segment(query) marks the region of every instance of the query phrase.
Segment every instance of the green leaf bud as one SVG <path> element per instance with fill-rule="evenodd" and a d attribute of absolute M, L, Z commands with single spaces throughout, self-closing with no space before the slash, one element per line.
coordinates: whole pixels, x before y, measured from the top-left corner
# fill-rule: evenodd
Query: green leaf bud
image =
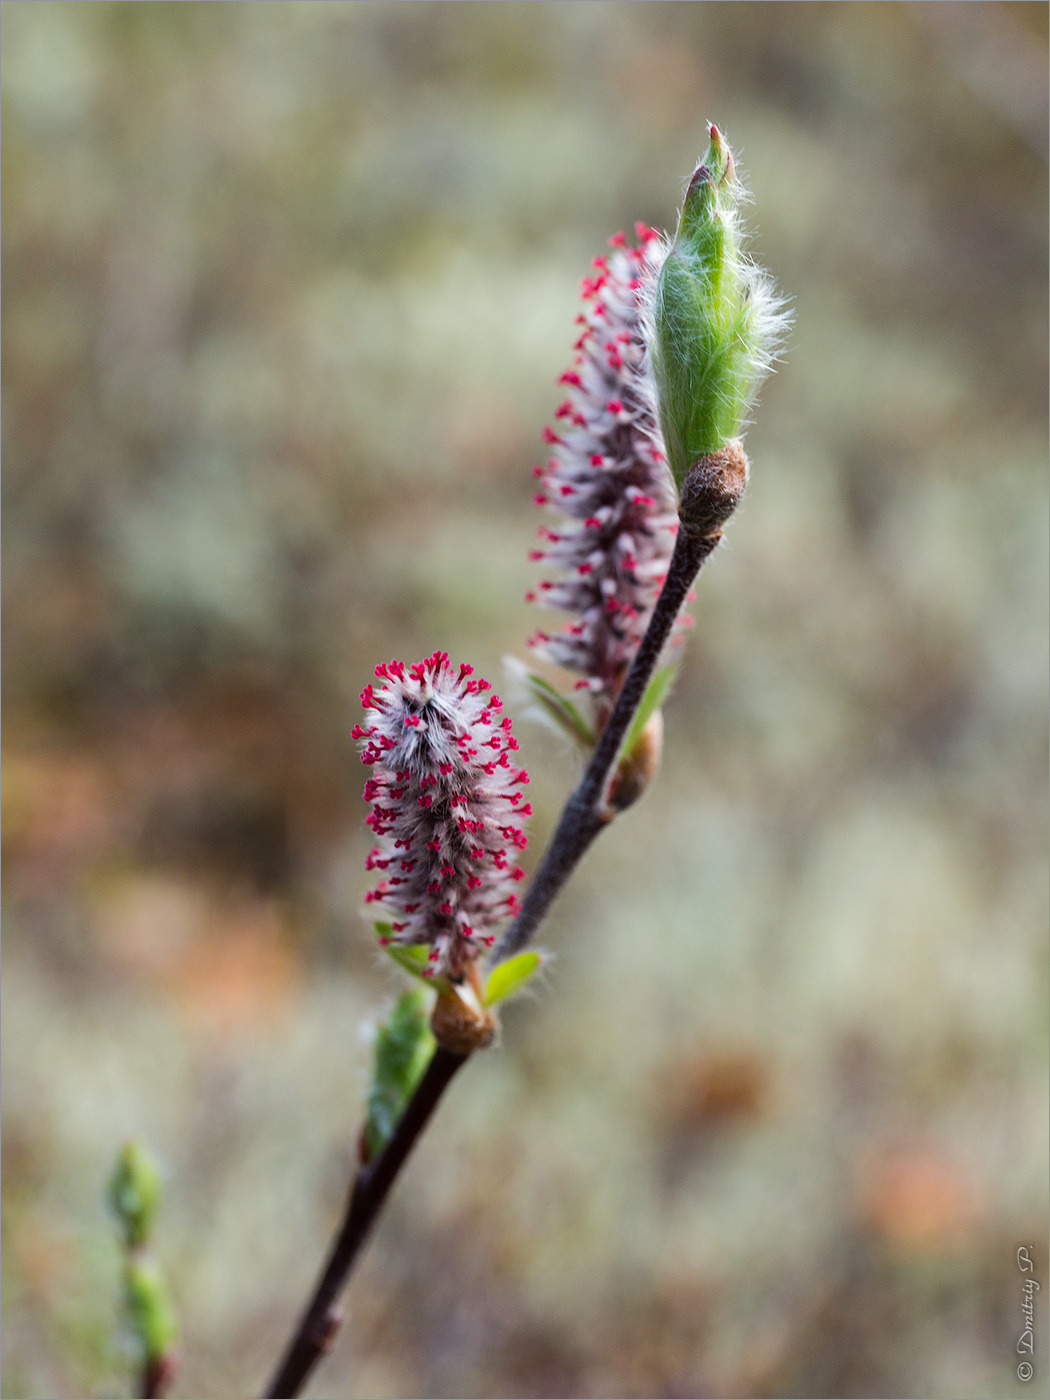
<path fill-rule="evenodd" d="M 737 208 L 741 193 L 731 152 L 716 126 L 710 126 L 710 147 L 689 182 L 673 243 L 663 263 L 655 296 L 651 349 L 660 420 L 672 472 L 680 489 L 694 465 L 740 436 L 755 391 L 769 369 L 785 317 L 767 276 L 742 253 Z"/>
<path fill-rule="evenodd" d="M 155 1362 L 171 1351 L 175 1343 L 177 1330 L 173 1311 L 163 1279 L 157 1266 L 148 1255 L 132 1254 L 125 1265 L 125 1305 L 131 1330 L 147 1363 Z"/>
<path fill-rule="evenodd" d="M 375 1044 L 373 1079 L 369 1091 L 363 1140 L 368 1161 L 383 1149 L 393 1133 L 405 1104 L 417 1085 L 433 1053 L 435 1041 L 428 1024 L 429 1005 L 432 999 L 424 989 L 418 988 L 404 992 L 395 1005 L 386 1023 L 378 1027 Z"/>
<path fill-rule="evenodd" d="M 160 1173 L 151 1156 L 137 1142 L 130 1142 L 122 1149 L 108 1187 L 109 1204 L 122 1228 L 126 1247 L 130 1249 L 140 1248 L 146 1243 L 151 1233 L 160 1199 L 161 1187 Z"/>
<path fill-rule="evenodd" d="M 606 801 L 610 813 L 621 813 L 631 806 L 643 795 L 659 769 L 663 747 L 663 711 L 657 710 L 652 713 L 635 742 L 620 760 L 609 786 Z"/>

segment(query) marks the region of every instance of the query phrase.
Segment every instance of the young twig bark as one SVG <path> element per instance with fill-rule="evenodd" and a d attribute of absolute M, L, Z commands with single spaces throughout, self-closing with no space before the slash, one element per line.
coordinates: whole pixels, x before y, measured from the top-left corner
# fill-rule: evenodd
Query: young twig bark
<path fill-rule="evenodd" d="M 566 806 L 542 862 L 531 881 L 520 912 L 499 943 L 494 957 L 499 961 L 528 945 L 551 905 L 595 837 L 615 814 L 606 809 L 604 798 L 622 744 L 679 613 L 703 563 L 720 540 L 722 534 L 704 535 L 681 523 L 665 582 L 644 636 L 584 774 Z"/>
<path fill-rule="evenodd" d="M 160 1357 L 147 1360 L 142 1369 L 138 1392 L 143 1400 L 161 1400 L 175 1378 L 176 1366 L 175 1359 L 169 1353 Z"/>
<path fill-rule="evenodd" d="M 335 1307 L 348 1277 L 395 1180 L 451 1079 L 468 1058 L 438 1047 L 386 1147 L 379 1156 L 358 1171 L 351 1190 L 344 1219 L 311 1299 L 303 1314 L 281 1362 L 265 1392 L 266 1397 L 283 1400 L 298 1396 L 311 1371 L 331 1346 L 341 1321 Z"/>

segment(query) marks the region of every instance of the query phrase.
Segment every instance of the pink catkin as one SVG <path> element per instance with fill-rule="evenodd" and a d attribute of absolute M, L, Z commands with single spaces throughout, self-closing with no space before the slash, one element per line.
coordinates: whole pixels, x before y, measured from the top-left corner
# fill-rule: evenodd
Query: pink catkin
<path fill-rule="evenodd" d="M 365 898 L 376 920 L 391 923 L 392 933 L 384 940 L 429 947 L 428 975 L 457 976 L 495 941 L 494 926 L 519 910 L 513 887 L 525 874 L 514 862 L 514 854 L 525 847 L 524 821 L 532 812 L 522 790 L 530 778 L 513 757 L 518 746 L 498 695 L 466 665 L 453 669 L 445 652 L 407 668 L 396 660 L 375 668 L 382 687 L 367 686 L 361 696 L 367 723 L 355 727 L 352 736 L 362 742 L 362 762 L 374 769 L 363 794 L 374 806 L 366 821 L 377 838 L 366 865 L 383 876 Z"/>
<path fill-rule="evenodd" d="M 640 246 L 630 248 L 623 233 L 611 238 L 612 254 L 594 260 L 595 276 L 583 279 L 582 294 L 585 304 L 574 367 L 560 377 L 568 395 L 556 412 L 557 427 L 544 429 L 544 440 L 554 448 L 545 466 L 533 469 L 542 486 L 534 501 L 556 512 L 558 529 L 543 527 L 537 532 L 547 546 L 530 554 L 558 572 L 525 597 L 572 614 L 574 619 L 557 633 L 536 632 L 529 645 L 543 659 L 576 672 L 600 705 L 614 698 L 644 632 L 668 567 L 677 529 L 676 497 L 656 416 L 654 392 L 647 369 L 643 325 L 645 305 L 659 272 L 665 246 L 656 231 L 636 225 Z"/>

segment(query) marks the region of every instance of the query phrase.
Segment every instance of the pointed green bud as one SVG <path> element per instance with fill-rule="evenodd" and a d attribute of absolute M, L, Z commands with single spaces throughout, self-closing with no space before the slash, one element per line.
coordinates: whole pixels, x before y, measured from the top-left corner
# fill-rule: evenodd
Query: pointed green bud
<path fill-rule="evenodd" d="M 148 1255 L 133 1254 L 128 1260 L 125 1269 L 125 1304 L 129 1325 L 147 1363 L 155 1363 L 170 1352 L 176 1341 L 176 1327 L 174 1314 L 163 1279 L 156 1265 Z"/>
<path fill-rule="evenodd" d="M 108 1187 L 108 1201 L 123 1231 L 125 1244 L 128 1249 L 140 1248 L 146 1243 L 152 1230 L 161 1193 L 161 1180 L 159 1171 L 151 1156 L 138 1143 L 130 1142 L 122 1149 Z"/>
<path fill-rule="evenodd" d="M 375 1044 L 373 1079 L 368 1095 L 366 1120 L 363 1136 L 364 1149 L 369 1161 L 381 1152 L 392 1135 L 405 1104 L 417 1085 L 434 1051 L 434 1039 L 428 1024 L 431 997 L 422 987 L 404 992 L 395 1005 L 386 1023 L 378 1027 Z"/>
<path fill-rule="evenodd" d="M 756 388 L 769 369 L 784 316 L 766 275 L 742 253 L 736 211 L 741 192 L 731 152 L 717 127 L 710 126 L 710 147 L 689 182 L 674 242 L 663 263 L 655 296 L 651 351 L 662 429 L 672 471 L 680 489 L 694 465 L 739 437 Z"/>

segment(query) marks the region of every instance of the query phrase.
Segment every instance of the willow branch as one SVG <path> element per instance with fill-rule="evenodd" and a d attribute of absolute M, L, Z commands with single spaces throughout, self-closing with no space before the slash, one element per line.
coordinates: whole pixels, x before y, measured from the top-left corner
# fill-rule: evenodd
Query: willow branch
<path fill-rule="evenodd" d="M 496 950 L 495 960 L 500 960 L 526 946 L 593 839 L 613 817 L 603 801 L 624 740 L 679 613 L 703 563 L 719 542 L 721 532 L 703 533 L 681 523 L 668 572 L 647 629 L 589 763 L 566 807 L 518 915 Z M 285 1354 L 266 1391 L 266 1397 L 288 1399 L 297 1396 L 315 1366 L 331 1346 L 341 1321 L 335 1306 L 392 1186 L 452 1077 L 468 1058 L 439 1047 L 405 1109 L 394 1133 L 381 1155 L 359 1171 L 350 1194 L 346 1214 L 311 1300 L 303 1314 Z"/>
<path fill-rule="evenodd" d="M 287 1400 L 298 1395 L 310 1373 L 331 1346 L 341 1321 L 335 1307 L 354 1265 L 393 1184 L 453 1076 L 468 1058 L 438 1047 L 385 1148 L 378 1157 L 359 1170 L 351 1190 L 344 1219 L 310 1301 L 301 1318 L 281 1362 L 266 1389 L 265 1396 Z"/>
<path fill-rule="evenodd" d="M 160 1356 L 147 1359 L 143 1364 L 137 1393 L 145 1400 L 161 1400 L 175 1376 L 176 1364 L 174 1356 L 168 1351 Z"/>

